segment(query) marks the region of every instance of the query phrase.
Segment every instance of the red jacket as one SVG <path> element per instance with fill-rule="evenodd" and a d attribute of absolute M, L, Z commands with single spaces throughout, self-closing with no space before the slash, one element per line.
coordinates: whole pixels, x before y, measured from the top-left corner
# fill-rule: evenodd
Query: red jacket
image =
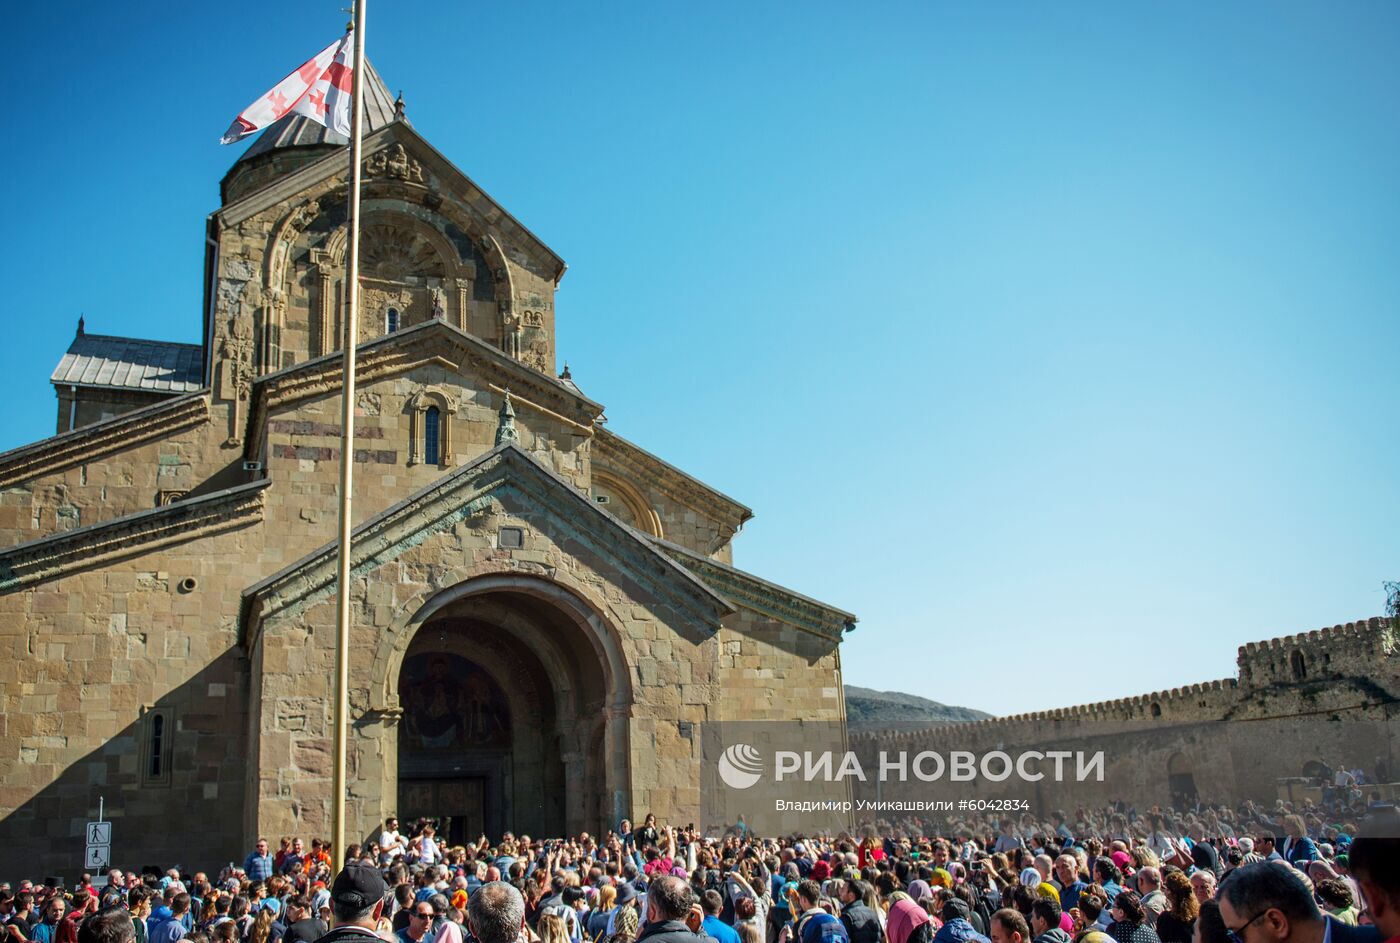
<path fill-rule="evenodd" d="M 54 943 L 77 943 L 78 935 L 78 929 L 83 920 L 89 915 L 85 908 L 72 910 L 64 916 L 55 929 Z"/>

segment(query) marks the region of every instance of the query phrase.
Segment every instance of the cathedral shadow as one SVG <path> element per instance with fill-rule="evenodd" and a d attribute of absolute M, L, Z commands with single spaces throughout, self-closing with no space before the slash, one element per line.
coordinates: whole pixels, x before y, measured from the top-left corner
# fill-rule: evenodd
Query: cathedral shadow
<path fill-rule="evenodd" d="M 244 469 L 241 451 L 238 458 L 213 474 L 190 490 L 185 499 L 200 497 L 241 485 L 247 484 L 264 474 L 263 472 L 252 472 Z"/>
<path fill-rule="evenodd" d="M 215 873 L 229 861 L 241 861 L 251 846 L 243 831 L 247 775 L 248 659 L 236 646 L 154 702 L 123 710 L 122 691 L 147 683 L 155 671 L 151 662 L 117 660 L 117 671 L 132 675 L 132 683 L 107 685 L 113 711 L 134 719 L 96 748 L 55 770 L 54 764 L 35 762 L 35 755 L 60 753 L 65 731 L 80 730 L 100 716 L 89 694 L 97 685 L 81 688 L 74 705 L 60 703 L 58 712 L 8 717 L 9 734 L 20 740 L 23 755 L 17 776 L 4 786 L 15 794 L 38 789 L 0 821 L 0 881 L 60 876 L 70 887 L 83 872 L 99 873 L 85 857 L 87 823 L 98 819 L 99 800 L 111 825 L 110 865 L 126 870 L 179 865 Z M 31 740 L 41 745 L 37 751 L 27 747 Z"/>

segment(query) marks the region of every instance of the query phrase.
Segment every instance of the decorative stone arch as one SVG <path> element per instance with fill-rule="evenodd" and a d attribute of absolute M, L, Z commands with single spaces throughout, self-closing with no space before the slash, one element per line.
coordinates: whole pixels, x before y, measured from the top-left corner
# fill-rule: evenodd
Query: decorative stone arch
<path fill-rule="evenodd" d="M 664 538 L 661 520 L 658 514 L 631 483 L 612 473 L 595 465 L 590 472 L 594 485 L 602 487 L 620 500 L 632 517 L 634 526 L 654 537 Z"/>
<path fill-rule="evenodd" d="M 426 440 L 425 435 L 427 414 L 430 407 L 437 407 L 439 411 L 439 435 L 437 468 L 454 468 L 456 461 L 452 438 L 453 420 L 458 408 L 458 398 L 446 387 L 439 385 L 421 387 L 409 399 L 405 408 L 409 411 L 410 427 L 407 461 L 409 465 L 419 464 L 426 461 Z"/>
<path fill-rule="evenodd" d="M 425 210 L 424 216 L 370 207 L 365 216 L 394 213 L 415 223 L 453 269 L 443 280 L 448 299 L 455 297 L 455 313 L 448 304 L 449 321 L 464 331 L 468 329 L 468 310 L 474 282 L 489 276 L 498 310 L 499 347 L 519 359 L 518 342 L 523 325 L 515 304 L 516 292 L 512 269 L 501 243 L 479 211 L 456 194 L 422 185 L 396 181 L 392 186 L 393 200 Z M 309 351 L 312 357 L 330 352 L 340 345 L 335 280 L 343 280 L 345 255 L 348 239 L 346 228 L 343 224 L 331 232 L 323 246 L 309 249 L 312 283 L 318 289 L 312 303 L 311 317 L 319 324 L 320 348 Z M 274 229 L 266 256 L 264 285 L 285 287 L 291 251 L 325 207 L 345 201 L 347 191 L 343 181 L 331 179 L 302 204 L 287 213 Z M 486 261 L 487 273 L 472 272 L 433 218 L 460 228 Z M 377 196 L 371 203 L 387 202 L 388 196 Z M 517 342 L 512 354 L 512 338 Z"/>
<path fill-rule="evenodd" d="M 498 239 L 486 227 L 485 221 L 480 218 L 472 207 L 449 192 L 444 194 L 424 194 L 424 199 L 438 199 L 442 202 L 433 210 L 442 218 L 458 226 L 482 253 L 487 263 L 498 308 L 499 347 L 517 360 L 520 356 L 519 341 L 523 325 L 514 303 L 516 295 L 512 268 Z M 467 326 L 464 313 L 461 327 L 465 330 Z"/>
<path fill-rule="evenodd" d="M 630 723 L 633 700 L 631 673 L 627 665 L 617 624 L 588 589 L 521 572 L 494 569 L 444 574 L 436 583 L 440 587 L 460 573 L 461 581 L 440 589 L 426 589 L 403 603 L 399 616 L 385 629 L 377 630 L 367 691 L 351 695 L 369 708 L 359 723 L 364 726 L 379 718 L 375 733 L 356 748 L 377 759 L 379 784 L 372 792 L 383 799 L 398 794 L 398 722 L 403 713 L 398 686 L 406 657 L 421 629 L 441 613 L 450 618 L 452 605 L 475 596 L 499 596 L 500 605 L 509 606 L 508 596 L 528 596 L 580 631 L 573 644 L 581 644 L 597 658 L 590 668 L 578 661 L 580 650 L 539 624 L 534 630 L 522 625 L 501 626 L 516 642 L 526 645 L 550 678 L 556 712 L 557 768 L 572 782 L 588 782 L 587 790 L 566 790 L 567 808 L 560 810 L 572 830 L 598 828 L 605 820 L 626 814 L 630 793 Z M 556 682 L 575 675 L 601 694 L 601 699 L 579 697 L 584 692 Z M 498 614 L 482 608 L 482 620 L 497 624 Z M 388 810 L 383 806 L 363 816 L 369 822 Z M 600 741 L 601 756 L 591 756 Z M 601 742 L 595 732 L 602 722 Z"/>
<path fill-rule="evenodd" d="M 610 696 L 605 711 L 627 711 L 633 703 L 631 674 L 623 650 L 620 633 L 602 606 L 582 589 L 540 577 L 507 570 L 491 570 L 463 575 L 462 579 L 444 589 L 423 591 L 406 601 L 394 621 L 380 634 L 373 658 L 369 696 L 370 710 L 396 712 L 400 706 L 390 679 L 397 678 L 405 655 L 414 635 L 435 613 L 457 601 L 471 596 L 503 591 L 523 593 L 551 603 L 574 620 L 598 655 Z"/>
<path fill-rule="evenodd" d="M 403 210 L 377 204 L 396 202 L 413 203 L 405 197 L 402 201 L 373 200 L 365 209 L 361 228 L 380 225 L 395 226 L 421 236 L 441 265 L 440 286 L 430 287 L 430 291 L 441 292 L 444 319 L 460 328 L 465 324 L 466 306 L 471 294 L 471 284 L 477 276 L 473 265 L 462 259 L 457 247 L 434 221 Z M 321 286 L 319 315 L 322 320 L 322 336 L 339 334 L 338 318 L 329 302 L 332 296 L 342 296 L 349 229 L 342 225 L 330 233 L 322 247 L 310 252 Z M 383 311 L 363 312 L 360 321 L 362 338 L 368 325 L 383 328 Z"/>
<path fill-rule="evenodd" d="M 284 366 L 281 362 L 282 339 L 286 317 L 286 300 L 290 294 L 286 271 L 292 248 L 303 239 L 303 234 L 322 211 L 320 199 L 312 198 L 297 205 L 288 211 L 272 229 L 264 256 L 262 303 L 255 318 L 255 332 L 257 339 L 255 368 L 259 373 L 276 371 Z"/>

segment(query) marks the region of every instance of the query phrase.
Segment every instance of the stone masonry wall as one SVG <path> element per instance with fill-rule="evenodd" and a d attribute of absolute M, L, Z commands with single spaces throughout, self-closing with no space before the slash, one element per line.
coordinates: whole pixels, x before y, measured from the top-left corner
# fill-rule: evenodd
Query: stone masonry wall
<path fill-rule="evenodd" d="M 0 456 L 0 548 L 156 507 L 212 482 L 225 487 L 246 482 L 252 477 L 242 472 L 239 450 L 221 448 L 221 422 L 213 420 L 218 411 L 204 408 L 198 396 L 184 400 L 198 409 L 171 402 L 144 421 L 138 416 L 126 416 Z M 24 463 L 24 454 L 41 447 L 51 456 L 47 469 L 42 463 L 31 466 Z M 69 443 L 73 458 L 55 462 L 63 443 Z M 186 425 L 160 435 L 160 430 L 172 421 Z"/>
<path fill-rule="evenodd" d="M 257 529 L 247 528 L 71 574 L 0 596 L 0 872 L 9 877 L 54 873 L 75 876 L 82 864 L 84 823 L 95 816 L 100 795 L 114 831 L 113 855 L 127 868 L 154 861 L 211 862 L 227 860 L 245 851 L 241 822 L 248 663 L 238 643 L 238 594 L 257 573 Z M 148 772 L 152 708 L 166 712 L 172 762 L 168 773 L 151 782 Z"/>
<path fill-rule="evenodd" d="M 362 522 L 494 447 L 501 397 L 490 390 L 470 390 L 460 375 L 437 366 L 424 366 L 397 377 L 372 383 L 357 389 L 354 517 Z M 265 461 L 269 477 L 285 485 L 270 496 L 268 513 L 281 538 L 269 551 L 270 573 L 334 539 L 338 512 L 341 398 L 336 394 L 295 403 L 273 412 L 269 418 Z M 587 469 L 581 455 L 583 439 L 563 424 L 521 405 L 517 408 L 516 423 L 522 445 L 559 474 L 586 489 Z M 452 452 L 441 465 L 425 465 L 421 459 L 410 464 L 412 426 L 410 399 L 425 386 L 449 391 L 458 401 L 455 413 L 444 415 L 440 443 L 451 442 Z"/>
<path fill-rule="evenodd" d="M 1202 798 L 1274 800 L 1278 779 L 1299 776 L 1308 761 L 1360 765 L 1372 772 L 1389 770 L 1392 778 L 1400 773 L 1400 640 L 1387 620 L 1375 619 L 1240 647 L 1241 676 L 1113 701 L 931 728 L 895 729 L 851 738 L 861 760 L 873 768 L 880 750 L 890 754 L 964 750 L 980 755 L 990 750 L 1104 750 L 1107 763 L 1104 780 L 1055 786 L 1052 782 L 1000 785 L 982 780 L 953 787 L 946 778 L 935 786 L 916 782 L 884 787 L 884 798 L 939 798 L 1034 797 L 1041 805 L 1125 800 L 1143 805 L 1173 802 L 1171 775 L 1191 775 Z M 1301 677 L 1294 671 L 1295 653 L 1301 653 L 1308 668 Z"/>
<path fill-rule="evenodd" d="M 844 721 L 844 703 L 837 641 L 787 625 L 745 608 L 735 614 L 727 618 L 719 637 L 719 683 L 723 692 L 721 719 L 734 721 L 805 720 L 824 722 Z"/>
<path fill-rule="evenodd" d="M 394 727 L 373 721 L 382 706 L 395 706 L 398 664 L 413 635 L 412 616 L 437 590 L 487 576 L 510 575 L 550 582 L 580 599 L 609 625 L 627 671 L 632 700 L 624 712 L 610 712 L 608 768 L 611 782 L 630 766 L 633 804 L 670 815 L 698 807 L 698 778 L 692 744 L 683 736 L 681 724 L 697 725 L 710 717 L 718 700 L 715 668 L 718 643 L 707 632 L 630 578 L 613 579 L 604 574 L 624 573 L 641 562 L 622 565 L 578 534 L 559 530 L 559 522 L 506 495 L 488 513 L 413 543 L 356 578 L 351 673 L 353 710 L 365 719 L 353 744 L 355 778 L 352 832 L 368 830 L 394 798 Z M 293 733 L 272 714 L 289 694 L 306 690 L 307 679 L 330 677 L 331 633 L 303 629 L 332 617 L 334 605 L 323 597 L 269 615 L 256 640 L 262 662 L 262 738 L 259 751 L 258 825 L 266 832 L 303 831 L 321 826 L 329 812 L 327 801 L 286 795 L 278 785 L 292 779 L 306 785 L 305 796 L 325 796 L 313 773 L 297 757 L 324 753 L 326 739 L 319 723 Z M 496 536 L 502 526 L 522 527 L 526 544 L 516 551 L 499 548 Z"/>
<path fill-rule="evenodd" d="M 169 395 L 142 391 L 112 390 L 56 386 L 57 410 L 55 434 L 59 434 L 155 404 L 170 399 Z M 76 398 L 77 404 L 76 410 L 72 407 Z"/>

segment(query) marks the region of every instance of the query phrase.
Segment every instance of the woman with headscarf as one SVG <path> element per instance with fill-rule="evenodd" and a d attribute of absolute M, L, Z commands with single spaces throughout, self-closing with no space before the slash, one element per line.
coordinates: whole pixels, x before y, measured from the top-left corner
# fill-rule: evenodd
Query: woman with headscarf
<path fill-rule="evenodd" d="M 433 943 L 464 943 L 464 939 L 461 926 L 452 920 L 444 920 L 433 939 Z M 544 918 L 540 918 L 543 924 Z M 567 943 L 567 935 L 564 942 Z"/>
<path fill-rule="evenodd" d="M 904 897 L 891 905 L 886 922 L 886 934 L 888 943 L 931 943 L 933 935 L 931 918 L 927 911 L 914 900 L 908 897 Z"/>
<path fill-rule="evenodd" d="M 619 906 L 612 922 L 613 928 L 611 933 L 606 939 L 607 943 L 633 943 L 638 934 L 639 926 L 639 915 L 635 906 Z"/>

